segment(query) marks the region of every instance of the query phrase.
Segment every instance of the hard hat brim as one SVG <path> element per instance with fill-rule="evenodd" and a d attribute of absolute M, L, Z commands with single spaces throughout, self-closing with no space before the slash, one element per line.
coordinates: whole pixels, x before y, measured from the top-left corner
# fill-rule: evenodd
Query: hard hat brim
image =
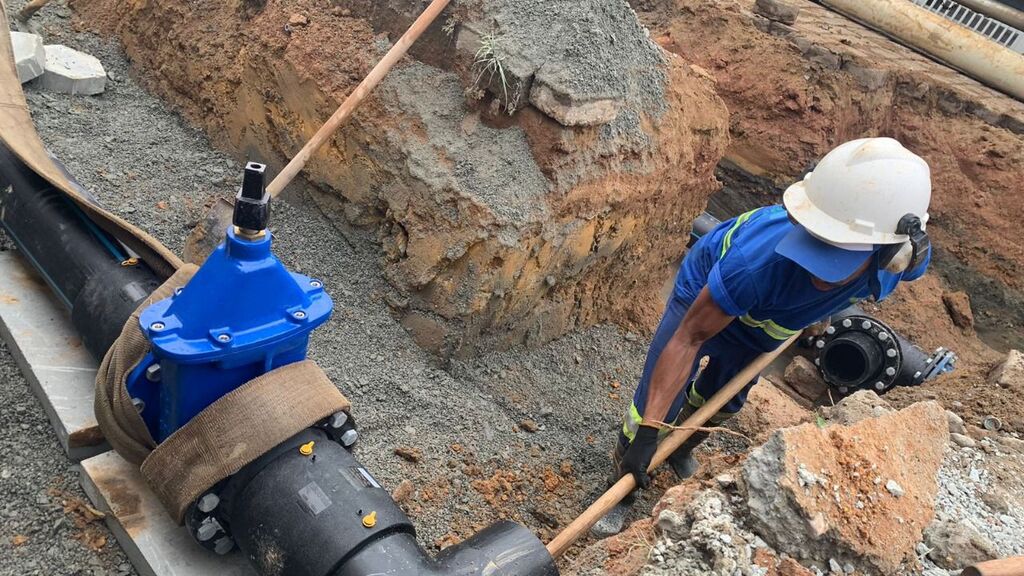
<path fill-rule="evenodd" d="M 794 262 L 816 277 L 826 282 L 835 283 L 849 278 L 872 255 L 874 251 L 857 251 L 840 248 L 827 243 L 816 238 L 801 225 L 797 225 L 776 244 L 776 253 Z"/>
<path fill-rule="evenodd" d="M 902 234 L 886 233 L 875 231 L 859 231 L 854 229 L 850 222 L 844 222 L 836 219 L 815 206 L 808 197 L 804 182 L 800 181 L 793 184 L 786 189 L 783 195 L 783 202 L 788 214 L 817 237 L 825 239 L 834 244 L 862 245 L 866 244 L 877 245 L 901 243 L 907 240 L 907 236 Z"/>

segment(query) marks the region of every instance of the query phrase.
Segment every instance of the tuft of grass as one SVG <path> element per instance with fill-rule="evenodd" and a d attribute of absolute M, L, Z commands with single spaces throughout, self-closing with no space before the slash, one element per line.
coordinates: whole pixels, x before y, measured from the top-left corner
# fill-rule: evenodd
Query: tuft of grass
<path fill-rule="evenodd" d="M 484 86 L 489 86 L 497 75 L 501 83 L 503 99 L 509 114 L 513 112 L 515 106 L 509 96 L 509 85 L 504 68 L 504 57 L 498 54 L 496 47 L 497 43 L 496 37 L 492 34 L 486 34 L 481 39 L 481 44 L 475 54 L 474 66 L 479 70 L 475 83 L 480 88 L 481 82 L 487 75 L 487 80 Z"/>

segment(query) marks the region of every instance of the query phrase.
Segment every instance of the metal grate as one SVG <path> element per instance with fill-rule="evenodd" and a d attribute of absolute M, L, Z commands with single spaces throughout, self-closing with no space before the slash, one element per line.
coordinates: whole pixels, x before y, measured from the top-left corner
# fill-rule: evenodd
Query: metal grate
<path fill-rule="evenodd" d="M 1024 32 L 975 11 L 952 0 L 911 0 L 913 3 L 965 26 L 1018 53 L 1024 54 Z"/>

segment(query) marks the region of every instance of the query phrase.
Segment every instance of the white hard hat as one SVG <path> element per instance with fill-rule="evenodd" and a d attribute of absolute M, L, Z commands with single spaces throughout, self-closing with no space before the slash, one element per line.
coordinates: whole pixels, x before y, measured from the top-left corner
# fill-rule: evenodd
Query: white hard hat
<path fill-rule="evenodd" d="M 855 251 L 872 250 L 875 246 L 905 242 L 908 236 L 895 233 L 900 219 L 907 214 L 919 216 L 923 226 L 927 221 L 931 193 L 930 170 L 925 160 L 906 149 L 893 138 L 865 138 L 844 143 L 827 154 L 803 180 L 792 185 L 784 192 L 784 203 L 789 215 L 813 236 L 837 247 Z"/>

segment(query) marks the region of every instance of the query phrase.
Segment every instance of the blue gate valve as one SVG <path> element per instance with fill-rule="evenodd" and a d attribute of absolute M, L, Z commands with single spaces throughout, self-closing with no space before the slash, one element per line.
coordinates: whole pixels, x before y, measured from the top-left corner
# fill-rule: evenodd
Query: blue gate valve
<path fill-rule="evenodd" d="M 288 271 L 271 252 L 272 235 L 267 229 L 270 198 L 264 187 L 264 165 L 248 163 L 242 188 L 236 197 L 234 224 L 227 232 L 226 241 L 214 251 L 187 284 L 170 297 L 148 306 L 140 315 L 140 327 L 152 345 L 150 353 L 128 377 L 127 388 L 155 440 L 160 443 L 212 403 L 252 379 L 280 367 L 306 358 L 310 332 L 328 320 L 334 306 L 319 280 Z"/>

